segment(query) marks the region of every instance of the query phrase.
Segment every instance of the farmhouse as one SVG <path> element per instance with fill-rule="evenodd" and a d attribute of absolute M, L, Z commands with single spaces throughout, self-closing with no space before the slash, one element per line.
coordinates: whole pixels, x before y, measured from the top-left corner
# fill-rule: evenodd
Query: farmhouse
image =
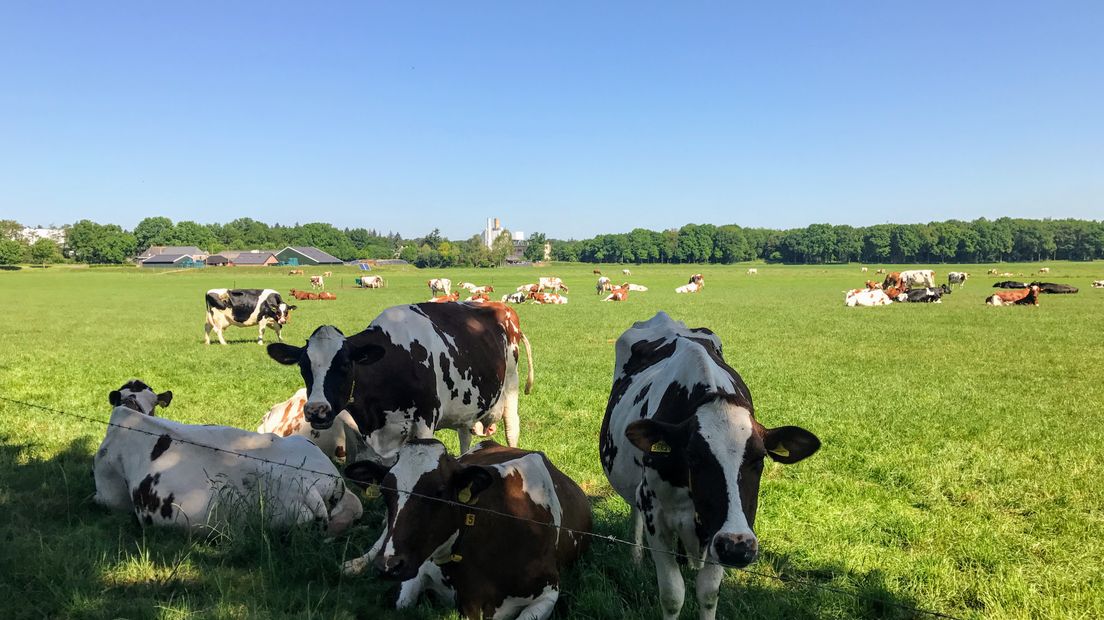
<path fill-rule="evenodd" d="M 342 264 L 343 261 L 317 248 L 307 246 L 295 247 L 289 246 L 275 253 L 278 259 L 280 264 L 289 265 L 311 265 L 334 264 Z"/>
<path fill-rule="evenodd" d="M 208 253 L 198 247 L 192 246 L 151 246 L 136 257 L 136 261 L 141 264 L 150 259 L 162 255 L 184 255 L 189 256 L 195 261 L 202 262 L 207 258 Z"/>
<path fill-rule="evenodd" d="M 206 260 L 207 266 L 233 266 L 256 267 L 278 265 L 280 262 L 273 250 L 232 250 L 210 255 Z"/>

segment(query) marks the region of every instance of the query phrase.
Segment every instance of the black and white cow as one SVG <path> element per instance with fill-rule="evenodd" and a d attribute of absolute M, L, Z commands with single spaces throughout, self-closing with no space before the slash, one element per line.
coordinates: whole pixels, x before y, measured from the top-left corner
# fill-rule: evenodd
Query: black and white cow
<path fill-rule="evenodd" d="M 1069 285 L 1056 283 L 1042 282 L 1036 281 L 1031 283 L 1031 285 L 1038 286 L 1041 293 L 1050 294 L 1073 294 L 1078 292 L 1079 288 Z"/>
<path fill-rule="evenodd" d="M 995 288 L 1012 289 L 1023 289 L 1028 288 L 1029 284 L 1025 282 L 1019 281 L 1013 281 L 1007 280 L 994 283 L 993 286 Z"/>
<path fill-rule="evenodd" d="M 524 343 L 529 365 L 526 393 L 531 389 L 533 374 L 530 344 L 520 330 L 516 311 L 498 302 L 489 302 L 481 304 L 453 303 L 397 306 L 385 310 L 363 331 L 347 338 L 334 326 L 320 326 L 302 348 L 276 342 L 268 347 L 269 356 L 281 364 L 299 365 L 308 393 L 304 414 L 315 429 L 327 429 L 333 424 L 336 413 L 347 409 L 366 438 L 367 450 L 362 458 L 386 464 L 394 463 L 399 447 L 410 438 L 431 438 L 437 429 L 455 429 L 459 436 L 461 453 L 469 448 L 472 427 L 488 427 L 503 419 L 509 446 L 518 446 L 518 346 Z"/>
<path fill-rule="evenodd" d="M 684 600 L 684 582 L 674 555 L 684 549 L 692 565 L 701 568 L 695 585 L 702 619 L 716 616 L 719 586 L 726 567 L 742 567 L 756 560 L 759 542 L 753 530 L 765 456 L 783 464 L 795 463 L 815 453 L 821 442 L 810 432 L 792 425 L 767 430 L 755 419 L 750 392 L 736 371 L 724 361 L 720 339 L 706 328 L 690 329 L 661 311 L 647 321 L 636 323 L 617 340 L 614 380 L 599 439 L 601 464 L 613 488 L 632 506 L 634 533 L 638 543 L 645 532 L 656 568 L 664 618 L 677 618 Z"/>
<path fill-rule="evenodd" d="M 395 605 L 400 609 L 414 604 L 425 590 L 454 603 L 464 618 L 518 618 L 542 620 L 550 616 L 558 598 L 562 571 L 586 550 L 592 525 L 591 509 L 586 495 L 577 484 L 559 470 L 541 453 L 505 447 L 488 440 L 456 460 L 439 441 L 416 439 L 402 446 L 394 466 L 387 468 L 366 460 L 346 467 L 346 475 L 361 483 L 378 484 L 387 509 L 385 536 L 378 557 L 374 550 L 343 565 L 343 573 L 358 574 L 374 563 L 384 577 L 403 582 Z"/>
<path fill-rule="evenodd" d="M 298 524 L 320 524 L 333 536 L 343 532 L 363 513 L 358 495 L 349 489 L 333 464 L 315 445 L 300 435 L 284 438 L 271 434 L 259 434 L 232 427 L 186 424 L 151 416 L 155 404 L 167 405 L 171 400 L 171 391 L 158 394 L 141 382 L 134 379 L 108 395 L 113 408 L 107 432 L 93 459 L 95 502 L 108 508 L 134 514 L 143 526 L 159 525 L 200 531 L 219 530 L 263 506 L 268 528 L 283 529 Z"/>
<path fill-rule="evenodd" d="M 945 291 L 940 288 L 933 288 L 928 287 L 924 288 L 913 288 L 906 291 L 906 301 L 913 303 L 941 303 L 941 297 Z"/>
<path fill-rule="evenodd" d="M 290 320 L 290 312 L 297 306 L 285 304 L 279 293 L 272 289 L 212 289 L 207 291 L 205 298 L 206 305 L 205 344 L 210 344 L 210 332 L 214 330 L 221 344 L 226 345 L 222 330 L 231 325 L 242 327 L 259 326 L 258 344 L 263 344 L 264 329 L 270 326 L 276 332 L 278 339 L 282 340 L 281 328 Z"/>
<path fill-rule="evenodd" d="M 965 283 L 969 278 L 969 274 L 965 272 L 948 272 L 948 284 L 952 285 L 954 284 L 958 284 L 963 287 Z"/>

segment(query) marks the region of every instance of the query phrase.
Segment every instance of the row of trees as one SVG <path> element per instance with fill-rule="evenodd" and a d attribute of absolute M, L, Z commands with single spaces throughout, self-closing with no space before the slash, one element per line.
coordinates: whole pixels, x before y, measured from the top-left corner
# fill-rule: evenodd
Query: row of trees
<path fill-rule="evenodd" d="M 688 224 L 680 228 L 657 231 L 638 228 L 627 233 L 599 235 L 585 240 L 548 240 L 541 232 L 532 235 L 524 255 L 529 261 L 543 259 L 545 241 L 550 242 L 553 260 L 572 262 L 637 263 L 732 263 L 752 260 L 804 264 L 860 262 L 874 263 L 1039 261 L 1059 259 L 1088 260 L 1104 258 L 1104 222 L 1082 220 L 980 219 L 969 222 L 954 220 L 924 224 L 880 224 L 866 227 L 820 224 L 789 230 L 742 227 L 735 225 Z M 213 253 L 230 249 L 278 249 L 288 246 L 315 246 L 345 261 L 360 258 L 402 258 L 420 267 L 485 266 L 501 265 L 514 249 L 508 231 L 487 248 L 478 235 L 460 242 L 444 239 L 436 229 L 422 238 L 408 239 L 363 228 L 341 229 L 325 223 L 270 225 L 244 217 L 225 224 L 200 224 L 189 221 L 174 222 L 167 217 L 149 217 L 129 232 L 117 225 L 82 220 L 68 227 L 64 248 L 47 239 L 29 245 L 19 237 L 22 226 L 11 220 L 0 221 L 0 264 L 62 262 L 123 263 L 153 245 L 193 245 Z"/>

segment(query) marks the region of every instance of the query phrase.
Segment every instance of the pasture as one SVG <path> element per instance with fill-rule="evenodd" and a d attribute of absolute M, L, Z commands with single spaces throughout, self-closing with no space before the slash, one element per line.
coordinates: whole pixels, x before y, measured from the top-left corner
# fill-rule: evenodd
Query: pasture
<path fill-rule="evenodd" d="M 742 374 L 755 400 L 757 418 L 767 426 L 801 425 L 822 438 L 822 451 L 796 466 L 766 465 L 756 526 L 763 552 L 752 573 L 730 570 L 721 591 L 720 617 L 795 618 L 921 617 L 896 605 L 934 610 L 961 617 L 1104 617 L 1104 491 L 1098 482 L 1104 467 L 1104 338 L 1104 290 L 1089 289 L 1089 281 L 1104 278 L 1104 263 L 1051 263 L 1047 281 L 1075 284 L 1080 294 L 1043 296 L 1040 307 L 989 308 L 982 302 L 992 282 L 985 265 L 935 266 L 942 282 L 950 270 L 969 271 L 973 278 L 938 305 L 900 304 L 875 308 L 845 308 L 842 292 L 876 276 L 857 266 L 797 267 L 758 265 L 759 275 L 746 275 L 747 266 L 633 266 L 630 278 L 611 265 L 605 274 L 651 287 L 622 303 L 599 303 L 590 265 L 474 270 L 379 269 L 389 286 L 378 290 L 349 289 L 359 271 L 339 267 L 327 282 L 337 301 L 302 301 L 284 331 L 285 341 L 300 345 L 318 324 L 333 323 L 349 335 L 361 330 L 386 306 L 428 299 L 427 278 L 440 276 L 496 286 L 496 298 L 541 275 L 560 275 L 572 289 L 568 306 L 518 306 L 522 328 L 532 342 L 537 379 L 532 395 L 520 397 L 521 447 L 542 450 L 592 497 L 597 533 L 629 538 L 628 507 L 610 491 L 597 459 L 597 437 L 612 377 L 613 342 L 627 327 L 661 309 L 692 326 L 708 326 L 723 339 L 727 361 Z M 248 524 L 211 541 L 139 527 L 132 516 L 109 513 L 92 504 L 91 457 L 106 429 L 101 425 L 0 400 L 0 617 L 254 618 L 455 618 L 453 611 L 425 603 L 402 615 L 390 609 L 394 585 L 369 576 L 342 578 L 337 566 L 369 547 L 379 529 L 379 500 L 368 500 L 366 516 L 350 536 L 330 542 L 311 530 L 276 536 Z M 266 409 L 302 386 L 297 370 L 277 365 L 256 345 L 256 328 L 228 328 L 229 346 L 203 346 L 203 293 L 210 287 L 309 289 L 306 279 L 281 269 L 215 268 L 184 272 L 54 268 L 0 273 L 4 324 L 0 347 L 0 396 L 107 420 L 107 392 L 133 376 L 176 396 L 162 415 L 179 421 L 255 428 Z M 636 567 L 627 547 L 596 540 L 581 564 L 568 574 L 556 618 L 657 618 L 655 572 L 649 558 Z M 705 273 L 707 288 L 699 295 L 673 294 L 693 272 Z M 1038 265 L 1005 265 L 1000 270 L 1031 275 Z M 811 586 L 808 582 L 856 594 L 862 599 Z M 683 618 L 697 613 L 689 595 Z M 455 450 L 455 433 L 439 434 Z"/>

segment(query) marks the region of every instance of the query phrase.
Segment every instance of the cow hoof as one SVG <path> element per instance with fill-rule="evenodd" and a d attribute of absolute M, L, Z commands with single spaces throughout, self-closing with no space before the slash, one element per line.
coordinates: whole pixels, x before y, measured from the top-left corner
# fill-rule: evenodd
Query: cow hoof
<path fill-rule="evenodd" d="M 341 573 L 346 576 L 356 576 L 361 574 L 368 566 L 368 562 L 365 558 L 361 557 L 346 562 L 342 564 Z"/>

